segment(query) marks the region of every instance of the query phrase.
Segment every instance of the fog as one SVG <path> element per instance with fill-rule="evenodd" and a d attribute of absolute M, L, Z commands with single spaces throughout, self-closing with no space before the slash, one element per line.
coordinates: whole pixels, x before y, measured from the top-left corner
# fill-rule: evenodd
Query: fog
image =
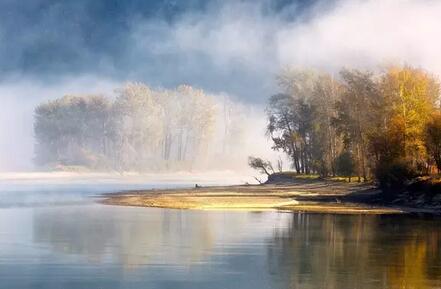
<path fill-rule="evenodd" d="M 37 105 L 43 102 L 60 97 L 62 95 L 76 93 L 101 93 L 112 92 L 116 84 L 115 82 L 88 76 L 84 76 L 79 78 L 62 80 L 58 83 L 44 83 L 33 80 L 11 80 L 0 85 L 1 104 L 0 111 L 0 171 L 28 171 L 36 169 L 33 164 L 34 153 L 33 120 L 34 110 Z"/>
<path fill-rule="evenodd" d="M 113 172 L 88 172 L 84 173 L 72 172 L 12 172 L 0 173 L 0 208 L 44 207 L 81 204 L 90 204 L 92 198 L 108 193 L 112 193 L 130 190 L 151 189 L 166 189 L 184 187 L 192 187 L 196 184 L 201 186 L 255 183 L 251 172 L 240 172 L 228 170 L 220 171 L 196 172 L 172 172 L 159 174 L 155 172 L 147 173 L 141 173 L 133 172 L 121 174 Z"/>
<path fill-rule="evenodd" d="M 0 72 L 0 171 L 27 171 L 37 169 L 34 164 L 33 110 L 38 103 L 70 94 L 98 93 L 112 95 L 115 89 L 128 81 L 141 81 L 156 88 L 172 88 L 182 84 L 188 84 L 220 97 L 227 95 L 239 104 L 249 108 L 247 138 L 251 140 L 243 149 L 243 159 L 252 154 L 258 154 L 272 159 L 278 156 L 270 151 L 270 144 L 264 135 L 265 123 L 264 105 L 268 97 L 277 92 L 275 75 L 286 66 L 320 68 L 336 74 L 341 66 L 349 67 L 379 69 L 391 63 L 406 63 L 425 68 L 437 74 L 441 73 L 441 43 L 437 31 L 441 25 L 441 3 L 437 1 L 398 0 L 368 1 L 316 1 L 306 5 L 303 1 L 283 2 L 276 5 L 270 1 L 210 1 L 203 5 L 193 3 L 187 7 L 167 1 L 166 11 L 152 15 L 135 14 L 120 15 L 123 22 L 107 26 L 105 17 L 98 15 L 83 1 L 65 6 L 44 3 L 31 19 L 12 2 L 5 1 L 2 13 L 14 12 L 22 17 L 11 17 L 5 14 L 1 21 L 0 36 L 0 62 L 3 67 Z M 97 26 L 96 30 L 87 29 Z"/>

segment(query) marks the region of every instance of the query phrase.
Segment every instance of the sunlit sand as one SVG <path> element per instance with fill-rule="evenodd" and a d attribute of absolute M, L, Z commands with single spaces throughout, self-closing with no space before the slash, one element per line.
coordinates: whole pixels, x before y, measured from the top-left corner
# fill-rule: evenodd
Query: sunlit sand
<path fill-rule="evenodd" d="M 340 201 L 350 193 L 371 189 L 368 185 L 351 184 L 339 182 L 314 181 L 316 182 L 287 185 L 259 185 L 210 187 L 189 189 L 155 190 L 126 192 L 110 196 L 101 201 L 106 204 L 113 205 L 183 209 L 212 210 L 247 210 L 251 211 L 274 210 L 319 213 L 348 214 L 395 214 L 406 212 L 399 208 L 364 205 L 354 202 Z"/>

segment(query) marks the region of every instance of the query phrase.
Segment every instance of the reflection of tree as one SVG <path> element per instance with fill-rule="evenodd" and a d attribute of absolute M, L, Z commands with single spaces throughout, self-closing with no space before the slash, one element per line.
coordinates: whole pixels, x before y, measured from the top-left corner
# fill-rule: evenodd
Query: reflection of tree
<path fill-rule="evenodd" d="M 245 252 L 257 253 L 259 246 L 254 248 L 250 243 L 256 245 L 255 241 L 266 240 L 267 248 L 266 255 L 271 288 L 328 288 L 332 289 L 373 288 L 441 288 L 441 228 L 438 220 L 423 220 L 398 216 L 339 216 L 331 215 L 262 213 L 258 214 L 170 210 L 103 206 L 83 206 L 73 208 L 65 207 L 37 209 L 34 215 L 34 242 L 49 249 L 59 258 L 74 258 L 87 263 L 102 263 L 121 264 L 126 269 L 147 265 L 176 266 L 180 269 L 205 262 L 220 255 L 225 256 L 228 269 L 244 272 L 246 276 L 263 273 L 251 270 L 262 270 L 258 265 L 247 263 L 241 254 Z M 267 274 L 258 276 L 266 282 Z"/>
<path fill-rule="evenodd" d="M 221 251 L 228 250 L 228 243 L 233 244 L 247 238 L 263 237 L 272 233 L 272 226 L 275 222 L 275 215 L 234 213 L 172 210 L 116 207 L 108 206 L 48 208 L 36 211 L 34 215 L 34 242 L 48 246 L 53 252 L 62 256 L 77 256 L 93 263 L 120 263 L 129 268 L 146 265 L 188 266 L 205 261 L 214 253 L 229 254 Z M 262 222 L 267 222 L 270 226 L 262 226 Z M 260 226 L 248 226 L 254 222 Z"/>
<path fill-rule="evenodd" d="M 393 260 L 395 266 L 389 266 L 388 271 L 389 282 L 390 288 L 439 288 L 441 285 L 441 270 L 440 266 L 441 262 L 441 228 L 432 222 L 425 223 L 415 221 L 415 225 L 413 230 L 405 232 L 399 232 L 406 235 L 407 239 L 400 248 L 399 253 Z"/>
<path fill-rule="evenodd" d="M 129 267 L 145 264 L 157 263 L 181 265 L 190 263 L 195 260 L 199 260 L 212 246 L 212 232 L 206 218 L 192 218 L 190 214 L 184 215 L 180 211 L 150 210 L 148 214 L 140 210 L 138 215 L 132 208 L 120 209 L 116 215 L 111 207 L 89 209 L 85 208 L 46 210 L 34 216 L 34 242 L 49 244 L 51 249 L 58 253 L 73 255 L 85 256 L 90 262 L 117 262 Z"/>
<path fill-rule="evenodd" d="M 348 216 L 316 215 L 301 214 L 293 216 L 289 229 L 275 233 L 274 241 L 268 249 L 268 260 L 269 268 L 275 282 L 275 288 L 433 288 L 441 285 L 439 264 L 441 260 L 439 247 L 441 240 L 441 228 L 433 231 L 437 227 L 436 222 L 428 220 L 414 220 L 403 217 Z"/>
<path fill-rule="evenodd" d="M 84 255 L 91 261 L 98 262 L 104 257 L 106 249 L 113 237 L 117 229 L 115 224 L 109 219 L 106 223 L 97 222 L 97 216 L 103 214 L 100 211 L 96 212 L 89 210 L 80 211 L 67 208 L 61 209 L 47 209 L 34 215 L 34 224 L 33 228 L 34 236 L 34 242 L 38 243 L 49 244 L 53 251 L 67 254 Z"/>

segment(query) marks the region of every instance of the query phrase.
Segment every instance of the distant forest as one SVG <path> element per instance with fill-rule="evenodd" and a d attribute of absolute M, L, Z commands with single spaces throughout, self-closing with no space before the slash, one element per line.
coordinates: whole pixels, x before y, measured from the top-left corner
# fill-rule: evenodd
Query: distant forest
<path fill-rule="evenodd" d="M 356 176 L 358 180 L 381 179 L 381 175 L 394 176 L 386 173 L 392 170 L 402 175 L 427 174 L 441 170 L 441 131 L 440 86 L 438 78 L 423 69 L 405 66 L 401 67 L 390 67 L 379 72 L 343 69 L 337 76 L 318 71 L 285 69 L 276 77 L 280 92 L 270 97 L 266 108 L 267 120 L 267 136 L 273 145 L 271 149 L 284 153 L 288 158 L 293 170 L 300 174 L 318 174 L 322 176 Z M 36 163 L 42 166 L 82 166 L 94 169 L 135 170 L 158 170 L 203 168 L 208 162 L 220 168 L 235 161 L 247 162 L 238 157 L 246 149 L 242 143 L 249 137 L 247 130 L 259 130 L 255 124 L 245 125 L 247 118 L 241 106 L 226 98 L 219 100 L 201 90 L 186 86 L 180 86 L 175 89 L 153 89 L 142 83 L 129 83 L 117 90 L 115 98 L 98 95 L 68 96 L 41 104 L 35 110 L 34 128 L 36 141 Z M 266 166 L 270 163 L 262 160 L 253 164 Z"/>
<path fill-rule="evenodd" d="M 147 170 L 190 169 L 200 167 L 217 156 L 219 166 L 236 156 L 237 148 L 241 148 L 243 116 L 243 112 L 226 97 L 220 103 L 202 90 L 183 85 L 173 89 L 153 89 L 142 83 L 129 83 L 116 91 L 116 98 L 99 95 L 67 96 L 40 104 L 35 110 L 34 132 L 36 141 L 35 152 L 35 162 L 40 166 L 52 168 L 63 166 L 79 166 L 92 169 L 109 169 L 121 171 L 136 170 L 140 171 Z"/>
<path fill-rule="evenodd" d="M 273 149 L 285 152 L 291 160 L 293 169 L 298 173 L 311 174 L 319 174 L 323 176 L 357 176 L 359 180 L 401 177 L 414 174 L 428 174 L 441 170 L 441 133 L 440 84 L 438 78 L 422 69 L 406 66 L 402 67 L 390 67 L 379 73 L 365 71 L 344 69 L 335 77 L 328 74 L 314 71 L 285 70 L 277 78 L 281 93 L 271 96 L 267 108 L 268 122 L 267 133 L 273 142 Z"/>

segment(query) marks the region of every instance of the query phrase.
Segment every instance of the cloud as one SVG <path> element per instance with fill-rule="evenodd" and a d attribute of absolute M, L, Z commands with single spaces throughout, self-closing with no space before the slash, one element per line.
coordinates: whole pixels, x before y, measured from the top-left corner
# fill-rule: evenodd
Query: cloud
<path fill-rule="evenodd" d="M 44 0 L 37 0 L 28 8 L 6 1 L 1 5 L 0 20 L 0 79 L 13 74 L 25 78 L 55 81 L 66 76 L 73 77 L 89 74 L 118 81 L 132 79 L 146 82 L 156 86 L 172 87 L 182 83 L 189 83 L 209 90 L 236 95 L 246 102 L 262 104 L 270 94 L 274 93 L 274 75 L 284 66 L 313 66 L 334 71 L 343 66 L 368 67 L 392 61 L 405 62 L 439 72 L 441 65 L 438 55 L 441 45 L 437 31 L 441 24 L 441 2 L 430 0 L 368 0 L 304 1 L 300 0 L 220 1 L 161 1 L 150 4 L 127 1 L 88 1 L 82 0 L 62 4 Z"/>
<path fill-rule="evenodd" d="M 313 67 L 336 72 L 342 67 L 374 68 L 391 62 L 406 63 L 425 68 L 441 75 L 441 39 L 438 34 L 441 23 L 441 2 L 432 0 L 400 0 L 274 1 L 185 1 L 185 5 L 172 0 L 153 5 L 128 3 L 133 1 L 77 1 L 64 5 L 45 0 L 38 0 L 28 7 L 22 7 L 14 1 L 4 1 L 0 6 L 0 52 L 0 98 L 2 102 L 0 134 L 0 160 L 3 164 L 32 158 L 32 108 L 40 101 L 70 93 L 113 89 L 126 80 L 142 81 L 156 87 L 174 87 L 183 83 L 194 85 L 214 94 L 225 93 L 245 103 L 262 107 L 269 96 L 277 91 L 273 76 L 285 66 Z"/>
<path fill-rule="evenodd" d="M 266 2 L 253 3 L 249 2 L 232 3 L 227 1 L 223 6 L 212 6 L 203 11 L 183 14 L 178 20 L 171 22 L 152 20 L 141 20 L 133 23 L 131 29 L 133 45 L 133 58 L 149 67 L 145 71 L 141 65 L 138 72 L 155 82 L 174 85 L 180 82 L 192 83 L 208 89 L 227 92 L 238 96 L 246 102 L 263 104 L 269 95 L 275 92 L 274 76 L 285 66 L 313 67 L 336 72 L 343 66 L 362 68 L 376 68 L 380 65 L 395 63 L 407 63 L 425 68 L 441 74 L 441 61 L 439 55 L 441 48 L 441 40 L 436 36 L 441 23 L 441 1 L 395 0 L 341 0 L 343 1 L 318 2 L 300 13 L 296 5 L 286 6 L 280 10 L 267 9 Z"/>
<path fill-rule="evenodd" d="M 441 26 L 441 1 L 389 0 L 371 1 L 342 1 L 331 10 L 323 14 L 317 13 L 309 22 L 298 24 L 292 23 L 280 30 L 277 35 L 277 42 L 279 63 L 284 64 L 322 67 L 330 69 L 337 69 L 342 66 L 352 66 L 361 68 L 374 67 L 379 64 L 394 62 L 407 63 L 432 70 L 437 73 L 441 73 L 441 58 L 438 53 L 441 49 L 441 40 L 437 35 Z"/>

